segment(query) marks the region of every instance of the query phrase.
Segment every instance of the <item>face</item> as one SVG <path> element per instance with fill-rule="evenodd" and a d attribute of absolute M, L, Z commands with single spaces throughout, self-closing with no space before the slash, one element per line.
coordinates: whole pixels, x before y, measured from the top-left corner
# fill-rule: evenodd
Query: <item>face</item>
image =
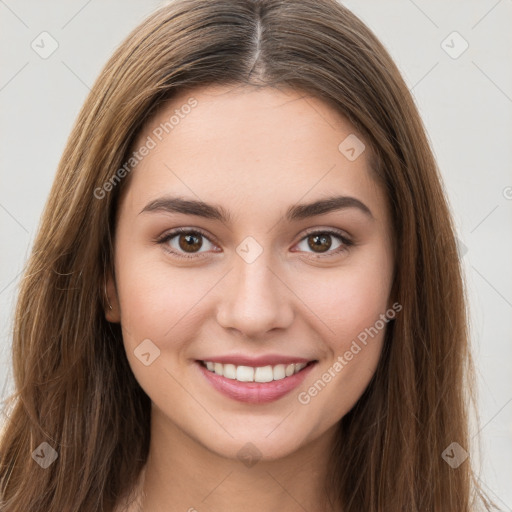
<path fill-rule="evenodd" d="M 222 456 L 233 458 L 248 441 L 255 445 L 265 459 L 284 457 L 326 434 L 352 408 L 369 383 L 378 363 L 392 301 L 390 297 L 393 269 L 392 231 L 386 196 L 369 170 L 369 150 L 352 125 L 323 101 L 289 89 L 283 90 L 217 86 L 198 89 L 175 97 L 148 122 L 135 145 L 138 163 L 131 172 L 119 206 L 115 240 L 115 278 L 107 281 L 112 310 L 107 312 L 107 320 L 121 323 L 127 357 L 135 377 L 152 401 L 154 421 L 178 428 L 198 444 Z"/>

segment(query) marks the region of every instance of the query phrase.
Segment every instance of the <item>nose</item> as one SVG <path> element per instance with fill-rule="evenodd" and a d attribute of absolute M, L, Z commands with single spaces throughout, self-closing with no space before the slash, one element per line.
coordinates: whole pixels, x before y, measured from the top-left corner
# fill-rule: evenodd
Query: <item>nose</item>
<path fill-rule="evenodd" d="M 294 295 L 285 282 L 279 271 L 266 255 L 268 251 L 264 251 L 255 261 L 249 263 L 236 256 L 233 269 L 224 281 L 224 290 L 217 308 L 217 321 L 224 328 L 238 331 L 249 338 L 261 338 L 271 330 L 287 328 L 293 321 L 294 316 L 293 299 Z"/>

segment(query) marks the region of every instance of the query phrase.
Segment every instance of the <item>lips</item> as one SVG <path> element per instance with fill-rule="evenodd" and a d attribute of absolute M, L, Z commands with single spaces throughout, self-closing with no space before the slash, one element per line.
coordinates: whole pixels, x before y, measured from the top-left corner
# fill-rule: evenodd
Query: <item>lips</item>
<path fill-rule="evenodd" d="M 286 356 L 268 356 L 256 358 L 252 358 L 237 356 L 212 357 L 205 361 L 197 360 L 196 364 L 201 373 L 214 388 L 225 396 L 235 400 L 248 403 L 259 404 L 275 401 L 284 396 L 300 385 L 318 361 L 301 358 L 293 358 Z"/>

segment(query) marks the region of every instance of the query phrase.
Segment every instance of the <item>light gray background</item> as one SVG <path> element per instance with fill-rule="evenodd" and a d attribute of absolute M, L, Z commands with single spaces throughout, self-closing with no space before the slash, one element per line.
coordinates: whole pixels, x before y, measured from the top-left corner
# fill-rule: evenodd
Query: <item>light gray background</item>
<path fill-rule="evenodd" d="M 479 382 L 482 449 L 481 482 L 503 510 L 512 511 L 512 280 L 512 138 L 512 0 L 358 0 L 343 2 L 375 31 L 397 62 L 415 98 L 423 118 L 441 169 L 459 232 L 460 246 L 470 295 L 474 353 Z M 72 0 L 35 1 L 0 0 L 0 106 L 1 148 L 0 227 L 1 231 L 0 302 L 1 311 L 0 382 L 3 397 L 14 389 L 10 361 L 12 314 L 22 267 L 29 253 L 58 162 L 77 114 L 101 68 L 115 48 L 142 19 L 161 3 L 155 0 Z M 48 31 L 60 46 L 52 55 L 43 60 L 30 46 L 42 31 Z M 450 33 L 458 32 L 470 47 L 457 58 L 450 57 L 462 48 L 463 41 Z"/>

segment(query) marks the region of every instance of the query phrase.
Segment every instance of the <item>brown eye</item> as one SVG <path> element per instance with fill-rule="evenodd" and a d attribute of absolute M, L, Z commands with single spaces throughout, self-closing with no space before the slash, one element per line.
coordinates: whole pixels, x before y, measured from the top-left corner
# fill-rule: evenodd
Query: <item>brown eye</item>
<path fill-rule="evenodd" d="M 196 258 L 206 256 L 204 248 L 209 249 L 208 244 L 210 245 L 214 252 L 218 252 L 214 245 L 207 236 L 197 229 L 178 228 L 168 233 L 157 240 L 157 243 L 163 245 L 165 250 L 173 256 L 185 258 Z"/>
<path fill-rule="evenodd" d="M 301 240 L 297 246 L 302 251 L 312 253 L 316 258 L 334 256 L 347 251 L 355 244 L 350 240 L 341 232 L 331 230 L 317 231 L 307 233 L 305 237 Z M 335 245 L 333 246 L 333 238 Z M 304 246 L 301 248 L 301 243 Z"/>
<path fill-rule="evenodd" d="M 179 242 L 179 247 L 183 250 L 187 252 L 193 252 L 200 249 L 202 245 L 202 235 L 194 233 L 187 234 L 179 234 L 178 237 Z"/>
<path fill-rule="evenodd" d="M 313 249 L 321 252 L 325 252 L 329 250 L 332 244 L 331 241 L 331 235 L 325 234 L 314 234 L 307 237 L 308 241 L 308 246 Z"/>

